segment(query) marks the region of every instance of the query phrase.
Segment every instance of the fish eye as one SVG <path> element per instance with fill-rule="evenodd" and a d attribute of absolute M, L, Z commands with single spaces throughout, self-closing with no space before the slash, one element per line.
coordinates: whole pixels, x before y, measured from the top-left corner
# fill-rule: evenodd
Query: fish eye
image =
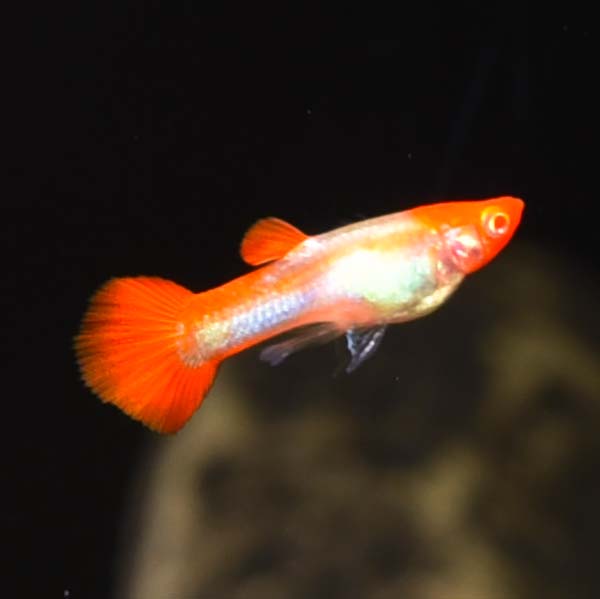
<path fill-rule="evenodd" d="M 483 218 L 486 231 L 491 237 L 498 237 L 506 234 L 510 226 L 510 216 L 504 212 L 497 210 L 484 213 Z"/>

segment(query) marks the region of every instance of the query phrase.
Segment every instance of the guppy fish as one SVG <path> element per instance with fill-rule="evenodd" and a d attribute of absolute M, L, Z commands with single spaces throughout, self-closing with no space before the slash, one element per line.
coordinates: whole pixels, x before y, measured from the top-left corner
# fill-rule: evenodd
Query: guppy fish
<path fill-rule="evenodd" d="M 84 381 L 104 402 L 110 402 L 156 431 L 170 434 L 180 429 L 198 408 L 212 384 L 220 363 L 231 355 L 292 329 L 296 334 L 263 350 L 261 358 L 276 365 L 291 353 L 311 343 L 320 342 L 345 334 L 351 358 L 345 370 L 352 371 L 377 349 L 387 325 L 412 320 L 432 312 L 446 301 L 466 276 L 485 265 L 509 242 L 520 221 L 524 203 L 513 196 L 485 200 L 452 202 L 428 205 L 359 222 L 316 236 L 308 236 L 290 224 L 275 218 L 263 218 L 248 230 L 241 244 L 241 257 L 252 266 L 265 265 L 216 288 L 196 294 L 168 280 L 153 277 L 113 278 L 93 296 L 74 345 Z"/>

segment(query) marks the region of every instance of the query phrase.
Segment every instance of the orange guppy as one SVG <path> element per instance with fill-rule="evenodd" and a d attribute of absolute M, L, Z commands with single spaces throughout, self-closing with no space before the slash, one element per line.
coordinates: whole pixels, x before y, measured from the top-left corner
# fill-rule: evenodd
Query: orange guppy
<path fill-rule="evenodd" d="M 154 277 L 117 278 L 107 282 L 93 297 L 75 341 L 75 350 L 84 381 L 103 401 L 113 403 L 129 415 L 162 434 L 176 432 L 191 418 L 213 383 L 220 363 L 227 357 L 292 329 L 292 336 L 263 349 L 261 358 L 276 365 L 291 353 L 312 343 L 322 342 L 345 334 L 350 357 L 346 370 L 350 373 L 377 349 L 387 325 L 412 320 L 428 314 L 445 302 L 466 276 L 485 265 L 510 241 L 520 221 L 524 203 L 513 196 L 493 199 L 439 203 L 362 221 L 316 236 L 308 236 L 286 222 L 272 217 L 259 220 L 246 234 L 241 244 L 241 256 L 248 264 L 260 267 L 219 287 L 196 294 L 168 280 Z"/>

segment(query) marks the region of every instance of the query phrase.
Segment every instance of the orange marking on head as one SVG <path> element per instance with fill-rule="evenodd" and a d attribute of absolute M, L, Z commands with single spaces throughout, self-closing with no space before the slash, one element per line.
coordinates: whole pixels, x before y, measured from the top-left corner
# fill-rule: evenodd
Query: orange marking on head
<path fill-rule="evenodd" d="M 470 229 L 476 231 L 478 239 L 481 243 L 481 253 L 477 258 L 471 260 L 465 270 L 466 274 L 472 272 L 482 267 L 495 257 L 509 242 L 516 230 L 520 222 L 524 204 L 521 199 L 508 196 L 503 196 L 486 200 L 450 202 L 419 207 L 412 210 L 411 214 L 429 226 L 439 231 Z"/>

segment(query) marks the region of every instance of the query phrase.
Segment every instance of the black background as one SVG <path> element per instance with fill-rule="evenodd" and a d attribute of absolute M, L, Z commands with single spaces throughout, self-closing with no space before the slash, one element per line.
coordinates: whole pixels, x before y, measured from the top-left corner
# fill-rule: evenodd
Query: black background
<path fill-rule="evenodd" d="M 19 583 L 13 596 L 61 597 L 67 588 L 72 597 L 109 596 L 120 511 L 138 452 L 153 434 L 91 397 L 79 380 L 70 343 L 91 292 L 110 276 L 156 273 L 196 290 L 209 288 L 247 271 L 236 252 L 244 230 L 261 215 L 279 216 L 314 234 L 352 221 L 438 200 L 480 198 L 509 193 L 526 199 L 526 211 L 518 236 L 564 253 L 570 260 L 596 266 L 597 136 L 592 128 L 597 112 L 597 30 L 590 14 L 572 7 L 535 9 L 504 5 L 497 9 L 428 5 L 403 9 L 386 19 L 391 31 L 384 39 L 369 39 L 361 9 L 339 13 L 258 11 L 254 6 L 206 11 L 194 3 L 158 4 L 84 3 L 43 10 L 25 20 L 25 36 L 15 48 L 7 91 L 15 101 L 8 112 L 9 173 L 19 180 L 5 200 L 1 230 L 8 247 L 6 367 L 9 380 L 5 402 L 4 524 Z"/>

